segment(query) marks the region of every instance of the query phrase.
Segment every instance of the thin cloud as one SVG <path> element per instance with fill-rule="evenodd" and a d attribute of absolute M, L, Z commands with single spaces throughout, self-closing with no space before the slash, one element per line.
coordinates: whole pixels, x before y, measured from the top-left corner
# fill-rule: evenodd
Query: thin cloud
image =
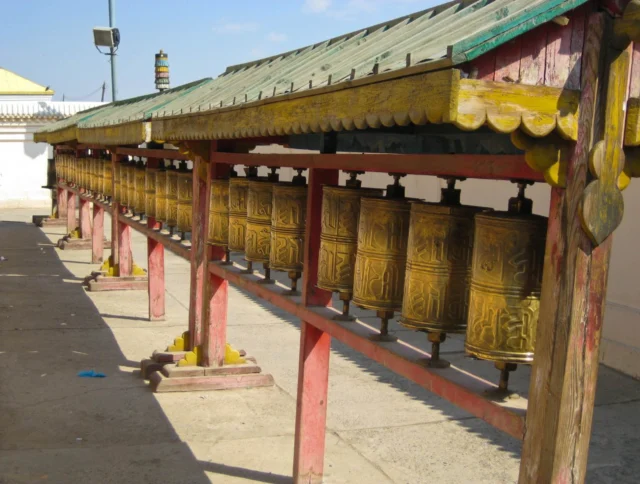
<path fill-rule="evenodd" d="M 327 11 L 332 4 L 332 0 L 305 0 L 304 5 L 304 9 L 311 12 L 315 13 L 319 13 Z"/>
<path fill-rule="evenodd" d="M 280 43 L 286 41 L 287 39 L 287 35 L 283 33 L 272 32 L 268 34 L 267 39 L 268 41 L 276 43 Z"/>
<path fill-rule="evenodd" d="M 226 23 L 213 27 L 213 31 L 219 34 L 237 34 L 250 32 L 254 32 L 258 30 L 258 24 L 253 22 L 237 23 L 231 23 Z"/>

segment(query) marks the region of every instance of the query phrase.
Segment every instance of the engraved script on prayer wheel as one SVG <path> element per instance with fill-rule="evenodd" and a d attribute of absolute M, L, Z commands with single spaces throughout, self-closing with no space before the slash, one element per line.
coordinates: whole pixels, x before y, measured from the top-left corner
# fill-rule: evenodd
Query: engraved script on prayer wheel
<path fill-rule="evenodd" d="M 192 228 L 192 211 L 193 189 L 192 171 L 183 170 L 178 171 L 178 202 L 177 225 L 179 231 L 183 232 L 191 232 Z"/>
<path fill-rule="evenodd" d="M 141 214 L 145 212 L 146 200 L 145 202 L 146 188 L 146 172 L 144 164 L 140 161 L 135 168 L 135 198 L 134 209 L 135 213 Z"/>
<path fill-rule="evenodd" d="M 380 311 L 393 311 L 401 308 L 405 275 L 410 212 L 410 201 L 406 199 L 362 198 L 358 234 L 358 244 L 354 277 L 353 300 L 355 304 L 364 308 Z"/>
<path fill-rule="evenodd" d="M 504 212 L 478 214 L 475 218 L 475 232 L 467 332 L 465 346 L 467 352 L 479 358 L 508 363 L 531 363 L 534 355 L 536 330 L 539 313 L 541 285 L 547 223 L 547 218 L 534 215 L 522 215 Z"/>
<path fill-rule="evenodd" d="M 362 197 L 372 197 L 381 196 L 383 192 L 379 189 L 365 189 L 353 187 L 335 186 L 324 186 L 323 191 L 321 228 L 318 276 L 318 288 L 330 291 L 352 293 L 357 248 L 358 226 L 360 211 L 360 202 Z"/>
<path fill-rule="evenodd" d="M 473 245 L 474 215 L 484 209 L 476 207 L 456 206 L 422 202 L 413 202 L 411 208 L 411 212 L 401 324 L 405 327 L 432 332 L 456 333 L 465 332 L 468 308 L 468 298 Z"/>
<path fill-rule="evenodd" d="M 216 179 L 211 181 L 210 205 L 209 214 L 209 225 L 208 244 L 226 248 L 228 246 L 229 234 L 229 179 Z"/>
<path fill-rule="evenodd" d="M 273 202 L 271 224 L 271 230 L 270 267 L 275 270 L 284 271 L 294 271 L 299 272 L 303 270 L 304 245 L 304 238 L 306 215 L 307 185 L 277 184 L 273 186 Z"/>
<path fill-rule="evenodd" d="M 156 190 L 155 201 L 155 218 L 160 221 L 165 222 L 167 218 L 167 202 L 166 198 L 167 180 L 166 176 L 167 172 L 162 166 L 155 174 L 156 178 L 155 185 Z"/>
<path fill-rule="evenodd" d="M 248 184 L 249 180 L 243 177 L 235 177 L 230 179 L 229 188 L 229 243 L 228 248 L 232 251 L 244 252 L 246 239 L 247 211 Z"/>
<path fill-rule="evenodd" d="M 249 180 L 248 185 L 247 208 L 246 243 L 245 248 L 245 260 L 255 262 L 269 262 L 271 242 L 270 234 L 271 230 L 272 206 L 272 193 L 274 183 L 263 180 Z"/>
<path fill-rule="evenodd" d="M 151 217 L 156 218 L 156 174 L 159 170 L 156 168 L 151 168 L 147 166 L 145 173 L 145 213 L 147 217 Z"/>
<path fill-rule="evenodd" d="M 174 166 L 170 166 L 166 173 L 166 224 L 172 228 L 177 226 L 177 199 L 178 177 L 177 171 Z"/>
<path fill-rule="evenodd" d="M 103 164 L 102 166 L 103 170 L 104 190 L 104 195 L 107 197 L 113 197 L 113 185 L 112 187 L 113 179 L 113 175 L 112 171 L 111 160 L 107 158 L 107 159 L 103 160 Z"/>

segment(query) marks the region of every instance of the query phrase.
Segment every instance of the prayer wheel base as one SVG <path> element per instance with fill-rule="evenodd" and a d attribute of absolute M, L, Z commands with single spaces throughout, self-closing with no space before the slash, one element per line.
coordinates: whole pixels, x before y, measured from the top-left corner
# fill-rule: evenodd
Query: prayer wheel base
<path fill-rule="evenodd" d="M 369 336 L 370 341 L 383 342 L 395 342 L 398 338 L 388 333 L 388 321 L 393 317 L 394 311 L 383 311 L 377 311 L 377 315 L 381 320 L 381 326 L 380 333 Z"/>
<path fill-rule="evenodd" d="M 247 266 L 247 268 L 240 271 L 238 271 L 242 274 L 252 274 L 254 273 L 253 264 L 251 261 L 248 261 Z"/>
<path fill-rule="evenodd" d="M 335 321 L 348 322 L 353 322 L 356 318 L 349 314 L 349 307 L 350 301 L 352 297 L 352 292 L 340 292 L 340 299 L 343 303 L 342 314 L 335 316 L 331 319 Z"/>
<path fill-rule="evenodd" d="M 297 289 L 297 282 L 300 277 L 301 277 L 301 272 L 291 271 L 287 274 L 291 280 L 291 288 L 290 290 L 286 290 L 282 292 L 283 295 L 292 296 L 299 296 L 301 293 Z"/>
<path fill-rule="evenodd" d="M 268 263 L 264 263 L 262 267 L 266 270 L 265 271 L 264 279 L 262 279 L 258 281 L 255 281 L 259 284 L 263 284 L 265 285 L 269 284 L 273 284 L 276 282 L 271 278 L 270 271 L 271 271 Z"/>

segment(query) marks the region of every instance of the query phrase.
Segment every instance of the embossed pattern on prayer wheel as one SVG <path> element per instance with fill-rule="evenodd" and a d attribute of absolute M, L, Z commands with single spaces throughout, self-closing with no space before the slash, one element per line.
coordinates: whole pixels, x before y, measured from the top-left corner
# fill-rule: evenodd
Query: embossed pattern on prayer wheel
<path fill-rule="evenodd" d="M 228 248 L 232 251 L 244 252 L 246 239 L 247 211 L 248 186 L 249 180 L 243 177 L 235 177 L 230 179 L 229 188 L 229 243 Z"/>
<path fill-rule="evenodd" d="M 144 213 L 146 205 L 145 197 L 146 193 L 146 172 L 144 164 L 140 162 L 135 167 L 135 194 L 134 209 L 135 213 Z"/>
<path fill-rule="evenodd" d="M 362 197 L 376 197 L 382 195 L 383 190 L 338 186 L 323 186 L 323 193 L 318 277 L 318 287 L 325 290 L 351 293 L 353 288 L 354 274 L 357 248 L 358 226 L 360 211 L 360 201 Z"/>
<path fill-rule="evenodd" d="M 155 174 L 156 179 L 155 182 L 155 217 L 157 221 L 165 222 L 167 218 L 167 202 L 166 198 L 167 182 L 167 170 L 161 167 Z"/>
<path fill-rule="evenodd" d="M 173 167 L 169 167 L 166 173 L 166 181 L 167 179 L 166 188 L 166 223 L 171 227 L 177 227 L 177 200 L 178 178 L 177 170 Z"/>
<path fill-rule="evenodd" d="M 127 187 L 127 206 L 129 210 L 133 211 L 135 203 L 135 165 L 132 161 L 132 163 L 126 165 Z"/>
<path fill-rule="evenodd" d="M 117 166 L 117 170 L 118 176 L 117 181 L 119 181 L 116 191 L 116 195 L 118 196 L 118 200 L 121 205 L 127 207 L 128 189 L 128 179 L 126 169 L 126 162 L 121 161 Z"/>
<path fill-rule="evenodd" d="M 533 215 L 521 215 L 505 212 L 479 213 L 475 218 L 475 231 L 467 331 L 465 346 L 467 352 L 479 358 L 508 363 L 529 363 L 533 360 L 537 322 L 539 314 L 541 286 L 547 222 L 545 217 Z"/>
<path fill-rule="evenodd" d="M 455 206 L 422 202 L 414 202 L 411 206 L 411 210 L 406 269 L 401 324 L 409 328 L 433 332 L 456 333 L 465 332 L 468 310 L 469 288 L 473 247 L 474 214 L 486 209 L 477 207 Z"/>
<path fill-rule="evenodd" d="M 192 214 L 193 192 L 193 186 L 192 171 L 178 171 L 178 202 L 177 225 L 179 231 L 184 232 L 192 232 Z"/>
<path fill-rule="evenodd" d="M 111 159 L 105 159 L 102 164 L 103 174 L 103 192 L 105 196 L 110 197 L 113 195 L 112 185 L 113 179 L 112 174 Z"/>
<path fill-rule="evenodd" d="M 259 180 L 250 180 L 248 184 L 247 207 L 247 215 L 245 257 L 246 260 L 254 262 L 269 262 L 271 241 L 272 196 L 274 183 L 263 179 Z"/>
<path fill-rule="evenodd" d="M 270 238 L 271 242 L 270 255 L 270 266 L 273 270 L 286 271 L 295 271 L 299 272 L 303 270 L 304 246 L 304 239 L 306 216 L 307 186 L 280 183 L 273 186 L 273 200 Z"/>
<path fill-rule="evenodd" d="M 156 168 L 151 168 L 147 166 L 145 173 L 145 213 L 147 217 L 151 217 L 156 218 L 156 174 L 159 170 Z"/>
<path fill-rule="evenodd" d="M 213 179 L 211 185 L 209 215 L 209 230 L 207 243 L 213 245 L 226 248 L 228 246 L 229 234 L 229 179 Z"/>
<path fill-rule="evenodd" d="M 380 311 L 393 311 L 401 308 L 405 275 L 410 213 L 410 199 L 362 198 L 358 234 L 358 244 L 354 277 L 353 302 L 360 307 Z"/>

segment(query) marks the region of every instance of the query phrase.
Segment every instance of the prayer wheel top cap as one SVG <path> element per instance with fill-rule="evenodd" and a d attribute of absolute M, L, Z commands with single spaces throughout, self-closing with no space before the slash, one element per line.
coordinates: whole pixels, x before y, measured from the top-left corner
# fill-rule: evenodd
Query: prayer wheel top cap
<path fill-rule="evenodd" d="M 414 212 L 419 212 L 433 214 L 438 214 L 458 216 L 471 217 L 478 213 L 487 212 L 493 212 L 493 209 L 486 207 L 459 205 L 449 205 L 440 203 L 419 201 L 411 201 L 411 210 Z"/>
<path fill-rule="evenodd" d="M 248 177 L 234 177 L 229 180 L 229 181 L 231 185 L 249 186 L 248 185 L 248 184 L 250 180 Z"/>
<path fill-rule="evenodd" d="M 486 211 L 475 214 L 476 221 L 491 221 L 495 223 L 503 223 L 507 225 L 510 225 L 517 221 L 521 221 L 529 223 L 540 224 L 546 226 L 548 218 L 540 215 L 532 214 L 520 214 L 507 211 Z"/>

